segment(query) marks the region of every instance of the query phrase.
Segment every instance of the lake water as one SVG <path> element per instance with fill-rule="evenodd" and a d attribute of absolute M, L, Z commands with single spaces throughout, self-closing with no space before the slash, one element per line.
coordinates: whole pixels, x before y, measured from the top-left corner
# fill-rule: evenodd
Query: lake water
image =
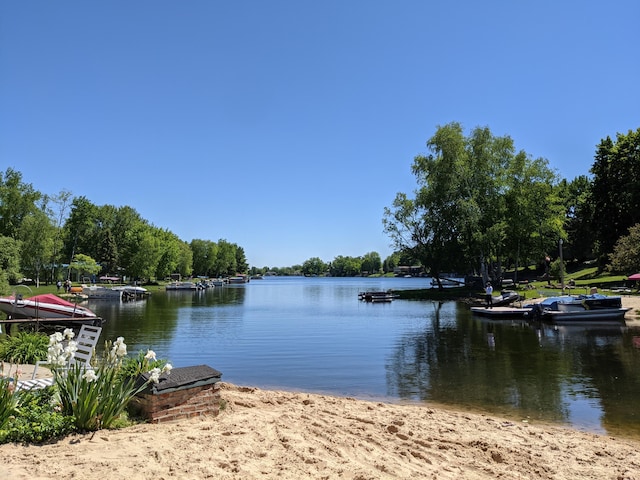
<path fill-rule="evenodd" d="M 429 288 L 429 279 L 408 278 L 404 279 L 269 277 L 239 286 L 229 286 L 194 292 L 185 291 L 155 292 L 146 300 L 134 302 L 91 301 L 88 306 L 104 319 L 103 340 L 123 336 L 131 354 L 150 348 L 177 367 L 206 364 L 222 372 L 222 380 L 235 384 L 403 402 L 427 402 L 515 417 L 532 421 L 556 422 L 598 433 L 640 435 L 640 330 L 624 327 L 574 328 L 535 327 L 520 321 L 491 322 L 473 317 L 466 305 L 454 302 L 395 300 L 391 303 L 370 304 L 358 300 L 358 292 L 366 290 Z"/>

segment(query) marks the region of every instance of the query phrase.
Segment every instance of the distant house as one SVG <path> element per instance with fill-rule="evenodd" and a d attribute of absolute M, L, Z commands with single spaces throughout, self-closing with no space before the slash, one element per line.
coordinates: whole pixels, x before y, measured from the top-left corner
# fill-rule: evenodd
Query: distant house
<path fill-rule="evenodd" d="M 417 266 L 398 266 L 394 268 L 394 276 L 406 276 L 408 275 L 413 276 L 424 276 L 424 266 Z"/>

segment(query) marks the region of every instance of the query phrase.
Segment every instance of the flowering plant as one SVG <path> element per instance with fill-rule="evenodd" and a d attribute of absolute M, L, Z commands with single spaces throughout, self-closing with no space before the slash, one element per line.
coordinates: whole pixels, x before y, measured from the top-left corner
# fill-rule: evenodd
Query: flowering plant
<path fill-rule="evenodd" d="M 15 381 L 12 379 L 4 377 L 0 377 L 0 428 L 1 430 L 13 414 L 17 405 L 17 395 L 14 394 L 15 385 Z"/>
<path fill-rule="evenodd" d="M 82 431 L 91 431 L 110 427 L 123 412 L 132 398 L 146 387 L 147 383 L 136 385 L 136 378 L 119 374 L 128 351 L 123 337 L 118 337 L 115 342 L 106 342 L 103 361 L 95 368 L 85 365 L 69 363 L 76 350 L 72 331 L 65 331 L 65 333 L 52 335 L 49 349 L 49 358 L 59 392 L 63 414 L 74 416 L 76 428 Z M 157 381 L 159 374 L 155 375 L 152 369 L 150 381 Z M 166 372 L 170 372 L 171 364 L 164 367 Z M 66 346 L 61 343 L 66 341 Z"/>

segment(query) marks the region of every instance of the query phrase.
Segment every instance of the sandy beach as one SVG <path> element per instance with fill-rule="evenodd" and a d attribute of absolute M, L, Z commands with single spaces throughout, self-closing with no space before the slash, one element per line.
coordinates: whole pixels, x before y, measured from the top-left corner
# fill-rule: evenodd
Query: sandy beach
<path fill-rule="evenodd" d="M 406 405 L 375 402 L 297 392 L 272 391 L 221 383 L 222 411 L 217 417 L 205 416 L 186 421 L 156 425 L 142 424 L 119 430 L 100 431 L 93 434 L 76 435 L 43 446 L 0 445 L 0 479 L 78 479 L 102 477 L 112 479 L 355 479 L 547 479 L 640 480 L 640 441 L 588 433 L 551 425 L 535 424 L 522 419 L 509 419 L 424 405 Z M 640 301 L 637 297 L 624 297 L 623 304 L 633 309 L 629 314 L 633 323 Z"/>

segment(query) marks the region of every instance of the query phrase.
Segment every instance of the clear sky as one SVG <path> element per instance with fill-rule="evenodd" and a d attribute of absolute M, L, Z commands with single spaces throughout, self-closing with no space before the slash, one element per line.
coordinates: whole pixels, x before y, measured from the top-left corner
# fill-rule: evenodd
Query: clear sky
<path fill-rule="evenodd" d="M 409 169 L 415 155 L 426 153 L 426 143 L 439 126 L 457 120 L 468 134 L 473 127 L 486 126 L 497 136 L 508 135 L 533 158 L 543 157 L 567 180 L 588 174 L 598 142 L 640 127 L 640 4 L 637 0 L 445 1 L 308 0 L 170 1 L 0 1 L 0 169 L 15 168 L 36 190 L 53 195 L 65 189 L 98 205 L 131 206 L 153 225 L 170 230 L 186 241 L 224 239 L 244 247 L 250 266 L 288 267 L 315 256 L 329 262 L 338 255 L 359 256 L 375 250 L 384 258 L 393 252 L 382 229 L 383 208 L 391 205 L 397 192 L 412 194 L 417 184 Z"/>

